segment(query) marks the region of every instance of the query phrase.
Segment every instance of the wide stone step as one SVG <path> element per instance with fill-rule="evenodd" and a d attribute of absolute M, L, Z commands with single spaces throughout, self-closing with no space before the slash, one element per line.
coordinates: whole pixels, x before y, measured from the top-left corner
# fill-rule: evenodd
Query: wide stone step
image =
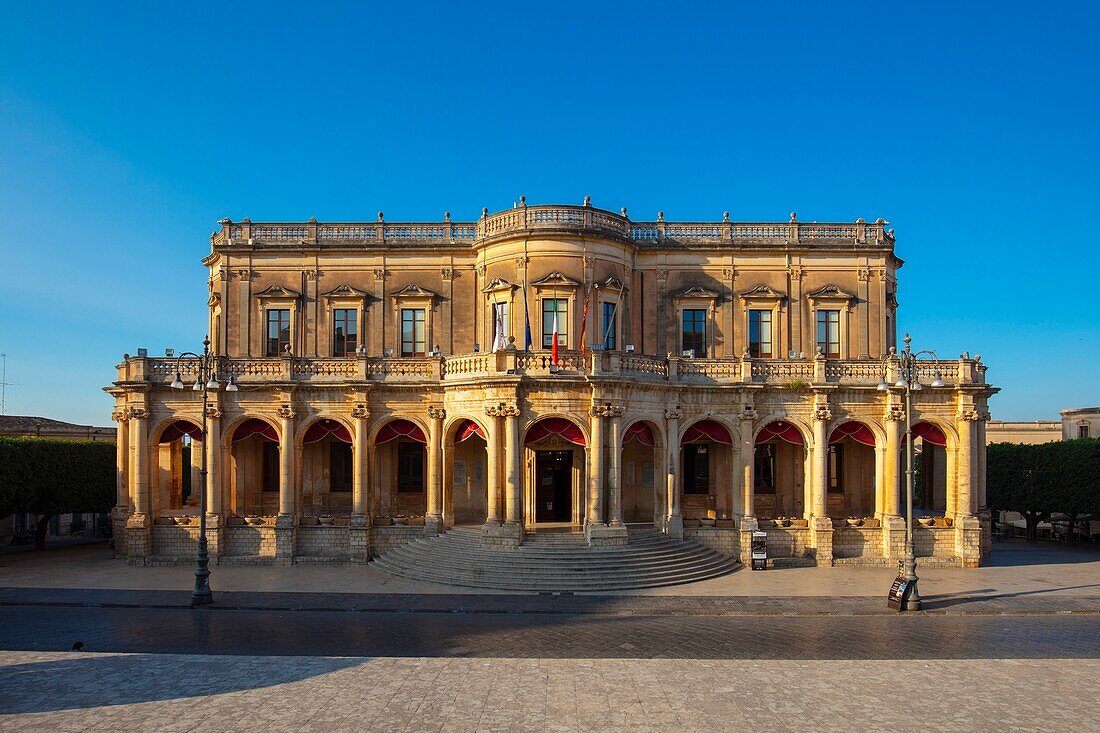
<path fill-rule="evenodd" d="M 697 543 L 676 541 L 651 528 L 630 529 L 628 545 L 611 548 L 590 548 L 579 534 L 561 534 L 527 535 L 522 546 L 515 548 L 487 548 L 481 545 L 480 531 L 474 528 L 455 528 L 438 537 L 419 538 L 405 545 L 392 548 L 372 562 L 377 568 L 401 577 L 466 587 L 479 587 L 497 590 L 594 592 L 638 589 L 694 582 L 724 575 L 739 567 L 737 562 Z"/>

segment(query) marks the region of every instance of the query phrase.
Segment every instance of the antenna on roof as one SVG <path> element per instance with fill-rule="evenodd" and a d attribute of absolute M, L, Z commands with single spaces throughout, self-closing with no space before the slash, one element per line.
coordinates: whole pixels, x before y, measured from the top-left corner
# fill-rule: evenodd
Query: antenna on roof
<path fill-rule="evenodd" d="M 6 415 L 6 387 L 9 383 L 6 382 L 6 354 L 0 354 L 0 415 Z"/>

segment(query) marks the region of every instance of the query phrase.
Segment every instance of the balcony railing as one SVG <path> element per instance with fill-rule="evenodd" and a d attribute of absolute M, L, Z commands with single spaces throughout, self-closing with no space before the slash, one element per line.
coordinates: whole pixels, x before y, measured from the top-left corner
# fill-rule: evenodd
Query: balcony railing
<path fill-rule="evenodd" d="M 420 382 L 424 384 L 518 377 L 556 379 L 582 378 L 591 380 L 618 379 L 643 382 L 674 382 L 686 385 L 723 385 L 752 384 L 794 389 L 822 384 L 875 388 L 884 377 L 891 383 L 898 377 L 892 366 L 884 375 L 882 361 L 874 359 L 854 360 L 803 359 L 787 360 L 665 358 L 619 352 L 561 352 L 555 365 L 549 352 L 497 351 L 450 356 L 405 358 L 387 357 L 306 358 L 302 357 L 244 358 L 219 357 L 219 379 L 234 377 L 242 386 L 289 382 L 327 384 Z M 966 359 L 918 363 L 918 380 L 928 386 L 938 375 L 948 387 L 985 384 L 986 365 L 977 360 Z M 119 366 L 119 381 L 167 385 L 176 377 L 177 359 L 132 357 Z M 197 364 L 192 358 L 179 362 L 180 376 L 186 382 L 195 380 Z"/>
<path fill-rule="evenodd" d="M 511 236 L 541 233 L 573 233 L 610 238 L 643 246 L 680 245 L 738 246 L 753 245 L 814 244 L 893 245 L 893 235 L 881 218 L 870 224 L 861 219 L 853 223 L 802 223 L 793 217 L 787 222 L 732 222 L 726 218 L 718 222 L 666 222 L 661 215 L 657 221 L 643 222 L 633 221 L 626 216 L 590 206 L 550 205 L 523 205 L 493 214 L 485 213 L 477 222 L 452 222 L 448 216 L 441 222 L 385 222 L 380 214 L 377 222 L 343 223 L 319 223 L 314 220 L 305 223 L 233 221 L 225 219 L 211 238 L 215 246 L 253 242 L 334 245 L 361 245 L 394 244 L 468 247 L 477 243 Z"/>

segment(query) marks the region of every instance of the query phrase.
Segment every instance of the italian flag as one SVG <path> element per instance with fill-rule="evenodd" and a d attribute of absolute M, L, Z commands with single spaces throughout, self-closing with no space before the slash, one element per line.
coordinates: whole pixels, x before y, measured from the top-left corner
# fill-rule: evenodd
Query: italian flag
<path fill-rule="evenodd" d="M 551 352 L 552 364 L 558 365 L 559 359 L 558 340 L 559 342 L 559 330 L 558 319 L 557 302 L 555 299 L 555 305 L 553 325 L 553 331 Z"/>

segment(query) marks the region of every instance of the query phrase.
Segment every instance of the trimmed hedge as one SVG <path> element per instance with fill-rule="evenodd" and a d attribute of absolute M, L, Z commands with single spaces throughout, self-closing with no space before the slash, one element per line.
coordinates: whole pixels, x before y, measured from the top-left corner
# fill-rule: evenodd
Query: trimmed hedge
<path fill-rule="evenodd" d="M 71 441 L 43 438 L 0 437 L 0 515 L 27 513 L 50 516 L 60 513 L 79 512 L 109 512 L 116 502 L 116 445 L 111 442 Z"/>

